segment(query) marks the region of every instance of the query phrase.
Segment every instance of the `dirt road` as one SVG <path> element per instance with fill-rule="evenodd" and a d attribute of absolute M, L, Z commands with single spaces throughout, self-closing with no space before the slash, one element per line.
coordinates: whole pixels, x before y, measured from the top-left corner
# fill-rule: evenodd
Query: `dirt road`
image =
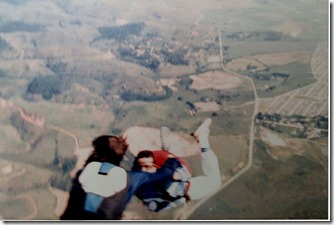
<path fill-rule="evenodd" d="M 189 207 L 185 206 L 182 211 L 182 213 L 178 213 L 174 218 L 174 219 L 181 220 L 186 220 L 192 215 L 194 211 L 213 196 L 218 192 L 225 188 L 235 180 L 237 179 L 248 170 L 251 166 L 253 162 L 253 147 L 255 130 L 254 123 L 254 119 L 257 114 L 258 114 L 259 110 L 259 97 L 258 97 L 255 85 L 252 79 L 246 76 L 238 74 L 233 71 L 226 71 L 233 75 L 245 78 L 251 82 L 253 88 L 254 98 L 254 109 L 252 118 L 250 126 L 249 137 L 249 142 L 248 161 L 245 167 L 244 167 L 236 174 L 228 180 L 223 183 L 217 192 L 200 200 L 194 204 L 193 204 Z M 222 54 L 223 54 L 220 42 L 221 59 L 223 58 Z M 223 61 L 221 61 L 221 67 L 224 71 Z M 220 36 L 220 31 L 218 31 L 219 33 L 219 38 Z M 220 37 L 218 41 L 221 41 Z"/>

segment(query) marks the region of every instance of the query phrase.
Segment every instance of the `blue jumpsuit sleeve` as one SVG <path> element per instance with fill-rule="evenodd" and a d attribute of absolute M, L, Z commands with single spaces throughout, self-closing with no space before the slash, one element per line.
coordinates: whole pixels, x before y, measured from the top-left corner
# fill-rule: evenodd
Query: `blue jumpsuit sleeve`
<path fill-rule="evenodd" d="M 181 163 L 177 159 L 173 158 L 169 158 L 166 162 L 164 166 L 158 169 L 156 173 L 150 173 L 142 171 L 134 171 L 130 172 L 130 182 L 128 194 L 128 198 L 127 202 L 129 202 L 131 198 L 142 184 L 147 184 L 158 182 L 163 182 L 172 180 L 173 175 L 176 169 L 182 167 Z"/>
<path fill-rule="evenodd" d="M 181 162 L 178 159 L 174 158 L 170 158 L 168 159 L 167 159 L 165 163 L 161 169 L 167 168 L 173 170 L 174 173 L 177 168 L 181 168 L 182 166 Z"/>

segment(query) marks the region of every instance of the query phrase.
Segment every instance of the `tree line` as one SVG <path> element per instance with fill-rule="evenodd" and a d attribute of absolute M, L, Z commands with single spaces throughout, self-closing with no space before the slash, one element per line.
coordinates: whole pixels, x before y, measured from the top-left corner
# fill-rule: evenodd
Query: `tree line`
<path fill-rule="evenodd" d="M 121 26 L 101 27 L 98 28 L 98 30 L 104 39 L 105 38 L 110 39 L 114 39 L 118 41 L 121 41 L 128 37 L 130 35 L 138 35 L 144 27 L 144 23 L 130 23 Z"/>
<path fill-rule="evenodd" d="M 70 84 L 69 79 L 68 79 L 63 76 L 38 76 L 40 77 L 35 77 L 29 84 L 26 91 L 27 94 L 39 94 L 46 100 L 50 100 L 54 95 L 58 95 L 69 88 Z"/>
<path fill-rule="evenodd" d="M 129 90 L 130 91 L 123 91 L 120 96 L 121 96 L 122 99 L 126 101 L 149 101 L 147 102 L 154 101 L 161 101 L 167 99 L 172 96 L 173 92 L 172 89 L 164 85 L 165 93 L 161 95 L 154 93 L 150 95 L 140 93 L 136 93 Z"/>

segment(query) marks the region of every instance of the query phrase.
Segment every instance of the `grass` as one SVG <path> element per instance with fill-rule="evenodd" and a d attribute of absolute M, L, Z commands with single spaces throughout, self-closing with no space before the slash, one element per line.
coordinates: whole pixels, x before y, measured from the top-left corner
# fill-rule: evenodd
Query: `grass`
<path fill-rule="evenodd" d="M 131 102 L 123 106 L 116 114 L 116 119 L 112 126 L 123 131 L 132 126 L 149 126 L 158 128 L 163 125 L 166 125 L 175 130 L 189 133 L 196 129 L 196 123 L 201 121 L 207 117 L 211 117 L 211 112 L 205 112 L 197 113 L 195 117 L 191 117 L 189 113 L 190 108 L 186 103 L 187 101 L 194 102 L 199 102 L 202 96 L 204 96 L 216 98 L 219 92 L 210 90 L 204 91 L 194 92 L 190 90 L 186 90 L 179 86 L 178 91 L 174 93 L 172 97 L 166 100 L 158 102 L 140 102 L 142 101 Z M 252 100 L 252 93 L 246 85 L 240 91 L 234 90 L 228 93 L 241 93 L 240 97 L 236 97 L 234 101 L 228 102 L 227 111 L 223 105 L 222 110 L 218 112 L 216 117 L 214 117 L 216 124 L 213 128 L 213 134 L 218 135 L 222 133 L 242 134 L 248 132 L 250 121 L 253 111 L 253 105 L 241 107 L 233 110 L 228 110 L 229 106 L 235 106 L 235 104 L 241 104 L 246 102 Z M 182 100 L 177 99 L 182 95 Z"/>
<path fill-rule="evenodd" d="M 56 137 L 58 142 L 58 146 L 59 154 L 60 156 L 65 158 L 74 156 L 73 155 L 73 150 L 74 142 L 73 138 L 70 137 L 66 135 L 58 132 Z"/>
<path fill-rule="evenodd" d="M 9 180 L 9 190 L 5 192 L 5 198 L 1 198 L 0 203 L 0 211 L 2 216 L 6 219 L 13 219 L 15 220 L 24 218 L 29 215 L 32 211 L 32 207 L 28 201 L 26 200 L 24 196 L 31 196 L 36 201 L 44 202 L 45 205 L 39 209 L 44 215 L 48 215 L 44 211 L 51 211 L 52 204 L 50 204 L 52 201 L 52 196 L 47 196 L 43 195 L 43 190 L 47 188 L 48 181 L 52 171 L 28 164 L 20 162 L 8 160 L 1 158 L 1 162 L 2 161 L 13 164 L 13 171 L 18 172 L 23 170 L 27 171 L 23 175 L 13 178 Z M 36 193 L 34 197 L 30 192 Z M 49 219 L 52 217 L 46 217 Z M 14 159 L 19 161 L 19 159 Z"/>
<path fill-rule="evenodd" d="M 256 87 L 259 97 L 272 97 L 309 85 L 317 81 L 316 80 L 313 75 L 309 64 L 302 64 L 298 62 L 289 63 L 284 65 L 278 66 L 273 66 L 269 67 L 267 74 L 280 73 L 288 74 L 290 76 L 286 80 L 279 78 L 267 80 L 262 80 L 254 78 L 253 77 L 256 72 L 251 75 Z M 265 90 L 264 86 L 275 86 L 275 90 L 267 91 Z M 244 74 L 250 75 L 250 73 L 246 71 L 243 71 Z"/>
<path fill-rule="evenodd" d="M 247 137 L 243 136 L 236 136 L 230 135 L 232 136 L 210 136 L 210 144 L 212 149 L 217 156 L 219 163 L 222 175 L 229 176 L 236 172 L 236 167 L 238 163 L 242 161 L 246 164 L 248 157 L 248 152 Z M 201 165 L 201 160 L 199 155 L 188 157 L 184 160 L 189 164 L 192 171 L 193 176 L 198 176 L 203 174 L 202 168 L 198 165 Z"/>
<path fill-rule="evenodd" d="M 195 211 L 189 219 L 197 220 L 200 219 L 226 220 L 233 219 L 237 220 L 242 219 L 326 219 L 328 214 L 327 191 L 328 183 L 327 176 L 324 176 L 323 171 L 319 163 L 301 156 L 295 156 L 286 161 L 275 161 L 268 156 L 263 149 L 256 147 L 254 165 L 244 175 L 221 191 Z M 315 201 L 314 205 L 309 203 Z M 313 193 L 317 193 L 316 197 Z"/>
<path fill-rule="evenodd" d="M 248 151 L 249 147 L 247 143 L 248 136 L 215 136 L 210 139 L 211 146 L 214 151 L 218 157 L 221 170 L 223 175 L 230 175 L 229 172 L 236 173 L 236 167 L 238 163 L 243 162 L 246 166 L 248 159 Z"/>
<path fill-rule="evenodd" d="M 1 214 L 5 220 L 16 220 L 22 218 L 24 218 L 25 215 L 29 215 L 32 211 L 29 204 L 26 200 L 21 198 L 17 198 L 17 196 L 8 197 L 4 200 L 0 201 L 0 204 Z"/>
<path fill-rule="evenodd" d="M 314 51 L 319 41 L 299 42 L 283 42 L 285 41 L 274 42 L 252 41 L 253 42 L 245 41 L 226 41 L 226 45 L 229 45 L 229 49 L 224 56 L 225 59 L 236 59 L 242 57 L 261 54 L 269 54 L 275 52 L 292 52 L 302 50 L 309 50 Z"/>
<path fill-rule="evenodd" d="M 31 195 L 34 199 L 36 203 L 38 210 L 38 214 L 37 214 L 35 219 L 42 220 L 59 220 L 59 218 L 54 215 L 54 211 L 56 204 L 56 197 L 48 191 L 49 190 L 45 187 L 46 188 L 34 189 L 33 189 L 27 192 L 27 194 Z"/>
<path fill-rule="evenodd" d="M 20 152 L 26 150 L 29 146 L 25 143 L 20 139 L 20 135 L 16 132 L 18 131 L 10 125 L 6 124 L 3 124 L 0 129 L 0 152 Z"/>
<path fill-rule="evenodd" d="M 249 128 L 251 123 L 251 119 L 253 114 L 253 105 L 251 104 L 252 105 L 236 108 L 238 109 L 231 110 L 227 107 L 221 111 L 218 112 L 216 119 L 216 126 L 214 125 L 212 129 L 213 134 L 235 135 L 239 135 L 248 134 L 249 132 Z"/>
<path fill-rule="evenodd" d="M 46 123 L 65 129 L 73 133 L 78 137 L 79 141 L 79 145 L 89 145 L 91 141 L 92 137 L 94 137 L 98 134 L 103 133 L 108 131 L 109 125 L 113 120 L 113 115 L 112 111 L 102 107 L 88 106 L 82 107 L 82 106 L 67 104 L 51 103 L 47 101 L 31 102 L 26 102 L 19 98 L 13 98 L 12 101 L 21 106 L 29 112 L 37 112 L 37 114 L 43 116 L 47 115 L 47 119 Z"/>
<path fill-rule="evenodd" d="M 30 164 L 24 163 L 20 163 L 14 162 L 15 167 L 18 168 L 26 170 L 26 172 L 21 176 L 15 178 L 11 180 L 13 187 L 14 191 L 19 193 L 31 189 L 42 186 L 46 186 L 52 173 L 53 173 L 52 168 L 42 168 L 37 165 L 35 166 Z"/>
<path fill-rule="evenodd" d="M 37 204 L 38 212 L 35 219 L 58 219 L 53 214 L 56 202 L 55 197 L 47 190 L 50 176 L 55 172 L 51 167 L 45 168 L 37 165 L 33 165 L 28 163 L 24 163 L 22 162 L 28 159 L 23 159 L 15 157 L 12 162 L 10 159 L 4 160 L 9 163 L 13 163 L 14 171 L 27 170 L 24 174 L 18 177 L 14 178 L 9 181 L 10 187 L 6 194 L 6 196 L 9 198 L 1 199 L 0 203 L 0 207 L 1 215 L 6 219 L 18 219 L 23 218 L 28 215 L 32 212 L 30 203 L 19 198 L 15 198 L 21 193 L 25 195 L 31 196 Z M 0 159 L 4 162 L 3 158 Z"/>
<path fill-rule="evenodd" d="M 190 120 L 188 110 L 183 102 L 179 102 L 175 101 L 172 103 L 167 103 L 172 101 L 167 99 L 167 101 L 150 103 L 138 102 L 129 103 L 127 107 L 123 107 L 113 125 L 123 131 L 128 128 L 132 126 L 147 126 L 154 127 L 158 128 L 163 125 L 166 125 L 176 130 L 180 130 L 184 131 L 189 129 L 188 121 Z"/>
<path fill-rule="evenodd" d="M 16 153 L 21 152 L 25 150 L 29 147 L 26 143 L 21 140 L 21 135 L 12 125 L 10 119 L 11 115 L 16 111 L 6 106 L 0 108 L 0 120 L 1 124 L 0 131 L 0 153 L 3 152 L 14 152 Z"/>

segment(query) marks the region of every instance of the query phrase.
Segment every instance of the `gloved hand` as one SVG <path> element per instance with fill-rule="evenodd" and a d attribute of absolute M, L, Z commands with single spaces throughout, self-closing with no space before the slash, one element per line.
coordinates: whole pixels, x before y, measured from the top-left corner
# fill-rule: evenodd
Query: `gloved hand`
<path fill-rule="evenodd" d="M 164 165 L 164 167 L 171 169 L 175 171 L 177 168 L 181 168 L 182 166 L 179 160 L 175 158 L 168 158 Z"/>

